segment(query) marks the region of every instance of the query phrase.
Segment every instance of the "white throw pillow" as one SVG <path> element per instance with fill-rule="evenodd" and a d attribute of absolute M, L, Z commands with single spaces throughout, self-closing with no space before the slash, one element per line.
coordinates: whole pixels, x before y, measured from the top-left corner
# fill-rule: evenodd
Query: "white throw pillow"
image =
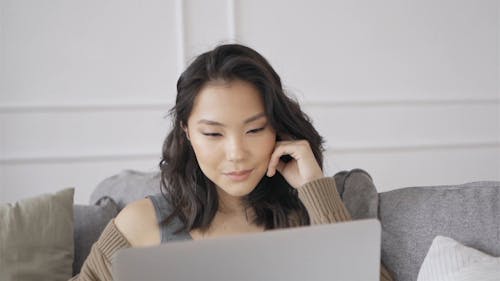
<path fill-rule="evenodd" d="M 441 236 L 436 236 L 423 262 L 418 275 L 417 281 L 475 281 L 479 280 L 484 281 L 500 281 L 500 257 L 493 257 L 489 255 L 470 247 L 465 246 L 450 238 Z"/>

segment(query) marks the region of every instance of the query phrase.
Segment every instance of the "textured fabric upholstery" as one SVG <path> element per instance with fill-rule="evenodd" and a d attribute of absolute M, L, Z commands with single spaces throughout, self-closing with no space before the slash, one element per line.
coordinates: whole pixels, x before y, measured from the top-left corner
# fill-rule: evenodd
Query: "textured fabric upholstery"
<path fill-rule="evenodd" d="M 142 172 L 131 170 L 125 170 L 117 174 L 105 179 L 100 183 L 98 185 L 92 193 L 90 199 L 90 204 L 94 204 L 104 197 L 110 197 L 116 202 L 120 210 L 129 203 L 160 192 L 160 172 Z"/>
<path fill-rule="evenodd" d="M 8 203 L 0 204 L 0 280 L 44 280 L 65 281 L 71 277 L 71 267 L 74 254 L 73 225 L 73 202 L 74 188 L 68 188 L 52 194 L 44 194 L 29 198 L 26 198 L 12 204 Z"/>
<path fill-rule="evenodd" d="M 419 269 L 435 237 L 439 235 L 452 238 L 474 248 L 493 256 L 500 256 L 500 182 L 489 182 L 485 181 L 449 186 L 411 187 L 384 192 L 379 194 L 379 215 L 382 225 L 382 258 L 388 268 L 394 271 L 395 279 L 399 281 L 413 281 L 417 279 Z"/>
<path fill-rule="evenodd" d="M 434 237 L 438 235 L 451 237 L 479 250 L 494 256 L 500 255 L 500 245 L 498 238 L 500 234 L 500 182 L 477 182 L 460 185 L 444 186 L 409 187 L 378 193 L 370 175 L 361 169 L 338 172 L 334 177 L 338 191 L 346 207 L 354 219 L 361 219 L 378 217 L 382 224 L 382 260 L 389 270 L 394 272 L 396 280 L 401 281 L 416 280 L 419 269 Z M 131 202 L 160 192 L 160 172 L 146 173 L 128 170 L 103 180 L 92 193 L 90 203 L 94 204 L 104 197 L 111 197 L 117 204 L 119 210 Z"/>
<path fill-rule="evenodd" d="M 110 197 L 103 197 L 94 205 L 74 205 L 74 243 L 75 253 L 73 263 L 73 275 L 79 273 L 81 266 L 90 252 L 92 244 L 96 241 L 108 222 L 118 214 L 118 206 Z"/>
<path fill-rule="evenodd" d="M 336 183 L 337 189 L 346 207 L 349 211 L 353 219 L 358 219 L 377 218 L 378 201 L 378 195 L 377 190 L 370 175 L 366 171 L 359 169 L 354 169 L 350 171 L 343 171 L 335 174 L 334 176 Z"/>

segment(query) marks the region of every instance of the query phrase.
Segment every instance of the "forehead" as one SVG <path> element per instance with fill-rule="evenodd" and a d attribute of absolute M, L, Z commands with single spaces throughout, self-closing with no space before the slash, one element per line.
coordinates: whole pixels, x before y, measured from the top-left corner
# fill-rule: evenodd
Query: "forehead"
<path fill-rule="evenodd" d="M 256 87 L 247 82 L 239 80 L 228 82 L 212 82 L 205 85 L 200 91 L 195 99 L 192 111 L 189 119 L 195 121 L 201 119 L 207 119 L 223 123 L 232 123 L 239 122 L 253 115 L 265 112 L 264 104 L 261 95 Z"/>

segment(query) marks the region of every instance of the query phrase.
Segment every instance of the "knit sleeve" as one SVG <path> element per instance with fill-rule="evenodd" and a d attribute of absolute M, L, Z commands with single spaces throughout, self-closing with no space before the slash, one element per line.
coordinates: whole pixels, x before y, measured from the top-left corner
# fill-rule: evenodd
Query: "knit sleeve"
<path fill-rule="evenodd" d="M 130 247 L 130 244 L 123 235 L 116 227 L 112 219 L 105 228 L 96 243 L 92 246 L 91 251 L 84 263 L 79 274 L 73 277 L 70 281 L 111 281 L 113 280 L 111 267 L 114 254 L 121 249 Z"/>
<path fill-rule="evenodd" d="M 340 197 L 336 188 L 334 179 L 330 177 L 325 177 L 320 179 L 315 180 L 304 185 L 298 189 L 298 196 L 308 211 L 312 224 L 322 224 L 339 222 L 351 220 L 351 217 Z"/>
<path fill-rule="evenodd" d="M 331 177 L 325 177 L 310 182 L 298 188 L 298 194 L 299 198 L 306 208 L 310 217 L 311 224 L 323 224 L 347 221 L 351 220 L 351 216 L 342 201 L 335 185 L 335 180 Z M 392 281 L 394 280 L 389 272 L 381 262 L 380 279 L 382 281 Z"/>

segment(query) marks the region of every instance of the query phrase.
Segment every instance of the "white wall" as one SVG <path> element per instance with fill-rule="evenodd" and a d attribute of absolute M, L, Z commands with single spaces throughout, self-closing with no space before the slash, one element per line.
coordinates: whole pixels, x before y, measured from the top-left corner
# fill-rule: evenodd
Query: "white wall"
<path fill-rule="evenodd" d="M 179 74 L 194 56 L 222 42 L 234 41 L 250 45 L 263 54 L 280 74 L 288 90 L 300 100 L 327 141 L 326 173 L 331 174 L 344 169 L 363 168 L 372 174 L 379 192 L 406 186 L 461 183 L 479 180 L 500 180 L 500 128 L 499 53 L 500 31 L 498 2 L 493 0 L 384 1 L 322 1 L 248 0 L 128 1 L 0 0 L 0 202 L 13 201 L 27 196 L 73 186 L 77 188 L 75 201 L 86 204 L 91 191 L 99 181 L 124 169 L 155 170 L 160 159 L 161 145 L 170 125 L 169 120 L 164 117 L 175 98 L 175 84 Z"/>

